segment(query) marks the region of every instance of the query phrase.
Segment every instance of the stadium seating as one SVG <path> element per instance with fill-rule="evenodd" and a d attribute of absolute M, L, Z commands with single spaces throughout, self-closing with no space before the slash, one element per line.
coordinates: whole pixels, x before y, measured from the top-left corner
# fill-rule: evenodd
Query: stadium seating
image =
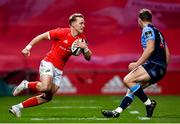
<path fill-rule="evenodd" d="M 171 53 L 171 60 L 168 69 L 168 73 L 165 79 L 161 81 L 159 92 L 151 92 L 149 93 L 162 94 L 180 94 L 180 88 L 175 86 L 179 84 L 178 76 L 180 73 L 180 51 L 178 43 L 180 39 L 178 36 L 180 33 L 180 26 L 179 19 L 180 15 L 179 11 L 180 5 L 179 1 L 164 0 L 148 1 L 126 0 L 106 1 L 101 0 L 97 1 L 93 0 L 89 1 L 73 0 L 69 1 L 63 0 L 62 1 L 56 0 L 44 0 L 42 5 L 42 1 L 36 0 L 31 1 L 25 0 L 12 1 L 10 0 L 7 0 L 0 2 L 0 73 L 4 74 L 18 70 L 32 70 L 38 72 L 39 63 L 40 61 L 50 49 L 51 41 L 44 41 L 33 48 L 30 58 L 25 58 L 21 55 L 21 51 L 26 44 L 29 42 L 36 36 L 51 29 L 58 27 L 68 27 L 68 18 L 72 13 L 79 12 L 85 15 L 86 23 L 86 35 L 89 43 L 89 47 L 92 49 L 93 53 L 92 61 L 88 62 L 85 61 L 81 55 L 77 60 L 77 57 L 72 57 L 65 68 L 65 73 L 73 85 L 77 89 L 71 93 L 88 94 L 112 93 L 110 92 L 104 92 L 103 87 L 112 79 L 117 76 L 122 80 L 123 76 L 127 73 L 127 66 L 129 62 L 134 61 L 141 55 L 142 51 L 140 44 L 140 37 L 141 33 L 137 23 L 137 16 L 138 10 L 146 5 L 149 8 L 153 11 L 154 18 L 153 22 L 163 33 L 165 37 Z M 118 91 L 113 93 L 121 94 L 125 92 Z M 110 84 L 117 86 L 121 85 L 119 80 L 118 84 Z M 170 85 L 174 88 L 168 89 Z M 94 88 L 94 90 L 90 90 L 90 88 Z"/>

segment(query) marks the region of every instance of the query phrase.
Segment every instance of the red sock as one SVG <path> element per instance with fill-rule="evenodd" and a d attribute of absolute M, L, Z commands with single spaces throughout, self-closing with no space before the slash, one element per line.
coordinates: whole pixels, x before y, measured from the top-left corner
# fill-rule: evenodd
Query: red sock
<path fill-rule="evenodd" d="M 28 99 L 23 102 L 22 103 L 22 104 L 24 108 L 34 106 L 39 105 L 38 101 L 36 97 L 32 97 Z"/>
<path fill-rule="evenodd" d="M 29 82 L 28 84 L 28 88 L 32 90 L 37 90 L 37 88 L 36 87 L 38 82 Z"/>

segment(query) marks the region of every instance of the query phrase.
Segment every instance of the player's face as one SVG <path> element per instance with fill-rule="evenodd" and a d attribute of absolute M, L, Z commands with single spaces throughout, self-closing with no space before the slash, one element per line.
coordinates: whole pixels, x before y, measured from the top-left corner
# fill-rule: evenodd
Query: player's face
<path fill-rule="evenodd" d="M 74 29 L 79 33 L 83 33 L 84 31 L 85 26 L 85 22 L 83 18 L 79 17 L 77 17 L 75 22 L 72 23 L 74 24 L 72 24 Z"/>

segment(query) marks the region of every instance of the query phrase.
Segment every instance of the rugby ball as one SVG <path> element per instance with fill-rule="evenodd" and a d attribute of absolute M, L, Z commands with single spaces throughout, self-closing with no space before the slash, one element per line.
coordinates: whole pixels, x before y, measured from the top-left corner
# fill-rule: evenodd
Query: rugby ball
<path fill-rule="evenodd" d="M 78 42 L 83 42 L 83 39 L 77 39 L 72 43 L 71 48 L 72 55 L 77 56 L 78 56 L 82 53 L 82 49 L 79 47 L 77 45 Z"/>

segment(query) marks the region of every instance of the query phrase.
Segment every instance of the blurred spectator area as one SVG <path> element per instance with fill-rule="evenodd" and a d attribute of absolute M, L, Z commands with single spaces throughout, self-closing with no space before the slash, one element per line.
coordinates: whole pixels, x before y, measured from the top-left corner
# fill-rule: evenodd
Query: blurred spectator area
<path fill-rule="evenodd" d="M 171 94 L 180 94 L 180 90 L 176 87 L 179 81 L 178 76 L 180 73 L 180 51 L 179 46 L 180 36 L 179 38 L 180 30 L 180 0 L 97 0 L 43 0 L 43 5 L 41 0 L 1 0 L 0 3 L 0 76 L 1 82 L 7 82 L 0 84 L 1 85 L 10 87 L 18 84 L 24 79 L 32 80 L 39 79 L 38 74 L 39 63 L 50 49 L 52 41 L 45 41 L 40 43 L 33 47 L 30 58 L 26 58 L 21 55 L 21 50 L 36 36 L 42 33 L 58 27 L 68 27 L 68 19 L 71 14 L 78 12 L 84 14 L 86 22 L 86 27 L 85 32 L 89 46 L 93 53 L 92 59 L 89 63 L 85 61 L 82 56 L 76 57 L 72 56 L 67 64 L 65 68 L 65 83 L 69 81 L 68 86 L 72 85 L 72 89 L 63 92 L 80 93 L 84 93 L 88 94 L 90 93 L 87 87 L 94 89 L 94 93 L 102 93 L 102 89 L 109 81 L 115 77 L 115 80 L 123 79 L 123 77 L 128 71 L 127 69 L 128 63 L 136 60 L 140 57 L 142 50 L 140 42 L 141 32 L 137 24 L 137 16 L 140 9 L 145 7 L 151 9 L 153 13 L 153 24 L 162 31 L 169 47 L 171 54 L 171 59 L 168 68 L 168 73 L 163 81 L 160 82 L 163 86 L 161 93 L 169 94 L 165 87 L 170 87 L 175 86 L 176 90 L 168 92 Z M 121 86 L 120 81 L 116 85 Z M 108 86 L 115 85 L 116 84 L 106 85 Z M 118 90 L 116 93 L 121 94 Z M 86 83 L 80 83 L 84 81 Z"/>

